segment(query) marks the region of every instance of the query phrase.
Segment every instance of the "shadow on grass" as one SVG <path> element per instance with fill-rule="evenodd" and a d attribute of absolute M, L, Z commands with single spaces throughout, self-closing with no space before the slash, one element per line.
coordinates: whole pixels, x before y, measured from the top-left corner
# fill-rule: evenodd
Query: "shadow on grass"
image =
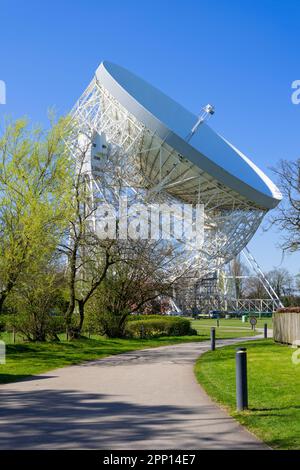
<path fill-rule="evenodd" d="M 287 410 L 300 409 L 300 406 L 291 405 L 290 406 L 272 407 L 253 408 L 249 408 L 249 411 L 256 412 L 261 412 L 276 411 Z"/>
<path fill-rule="evenodd" d="M 74 365 L 83 363 L 136 350 L 160 346 L 174 345 L 190 341 L 201 341 L 200 337 L 163 337 L 143 340 L 135 339 L 103 339 L 84 338 L 68 342 L 64 341 L 49 343 L 41 343 L 7 344 L 7 363 L 4 365 L 0 365 L 0 384 L 19 381 L 26 379 L 31 376 L 61 367 Z"/>
<path fill-rule="evenodd" d="M 4 384 L 17 382 L 22 381 L 27 381 L 40 380 L 49 379 L 55 377 L 53 376 L 47 375 L 49 376 L 42 375 L 44 376 L 37 375 L 25 374 L 2 374 L 0 375 L 1 379 L 1 383 L 0 384 Z"/>

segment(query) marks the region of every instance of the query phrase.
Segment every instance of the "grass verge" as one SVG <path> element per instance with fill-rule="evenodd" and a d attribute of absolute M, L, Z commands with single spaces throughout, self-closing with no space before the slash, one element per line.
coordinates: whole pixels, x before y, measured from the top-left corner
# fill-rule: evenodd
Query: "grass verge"
<path fill-rule="evenodd" d="M 227 328 L 226 329 L 231 327 L 235 329 L 238 328 L 242 330 L 246 330 L 251 331 L 251 326 L 249 322 L 250 321 L 243 323 L 240 318 L 228 318 L 230 319 L 221 318 L 219 321 L 219 328 Z M 196 325 L 198 328 L 205 327 L 217 327 L 217 319 L 211 319 L 203 318 L 201 319 L 193 320 L 194 326 L 195 329 Z M 256 328 L 263 328 L 265 323 L 267 322 L 268 328 L 272 328 L 272 318 L 260 318 L 262 319 L 257 318 Z"/>
<path fill-rule="evenodd" d="M 215 327 L 216 335 L 216 339 L 221 339 L 238 338 L 247 337 L 260 334 L 258 331 L 252 331 L 249 326 L 244 328 L 239 325 L 238 321 L 232 325 L 228 325 L 224 319 L 224 321 L 220 320 L 219 327 L 216 326 L 216 320 L 191 320 L 191 326 L 197 331 L 198 335 L 209 340 L 211 327 Z"/>
<path fill-rule="evenodd" d="M 69 342 L 63 340 L 58 343 L 26 343 L 17 335 L 17 344 L 12 344 L 12 333 L 3 333 L 0 338 L 5 341 L 7 345 L 6 364 L 0 365 L 0 383 L 8 383 L 24 379 L 30 376 L 48 371 L 57 368 L 96 359 L 100 359 L 108 356 L 146 348 L 177 344 L 185 342 L 202 341 L 209 339 L 210 329 L 201 327 L 197 336 L 162 337 L 142 340 L 140 339 L 107 339 L 100 337 L 95 337 L 76 340 Z M 249 336 L 250 332 L 231 331 L 219 329 L 217 332 L 217 338 L 228 338 L 244 336 Z"/>
<path fill-rule="evenodd" d="M 197 379 L 212 399 L 224 406 L 232 416 L 270 446 L 276 449 L 300 449 L 300 366 L 292 363 L 291 357 L 294 350 L 287 346 L 277 344 L 270 340 L 259 340 L 238 345 L 247 347 L 248 368 L 249 410 L 239 413 L 235 411 L 235 352 L 237 345 L 224 347 L 213 352 L 207 352 L 200 357 L 195 366 L 195 372 Z"/>
<path fill-rule="evenodd" d="M 201 341 L 201 338 L 196 336 L 182 336 L 180 337 L 163 337 L 152 339 L 143 340 L 137 339 L 125 339 L 85 338 L 69 342 L 63 341 L 56 343 L 28 343 L 8 344 L 6 350 L 6 364 L 0 364 L 0 383 L 7 383 L 25 379 L 30 376 L 48 371 L 52 369 L 58 368 L 91 360 L 100 359 L 108 356 L 145 348 L 170 345 L 184 342 Z"/>

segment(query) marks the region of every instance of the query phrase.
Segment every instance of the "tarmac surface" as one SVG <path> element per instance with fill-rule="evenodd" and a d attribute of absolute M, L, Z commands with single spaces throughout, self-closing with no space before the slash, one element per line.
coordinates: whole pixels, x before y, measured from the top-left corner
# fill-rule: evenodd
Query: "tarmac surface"
<path fill-rule="evenodd" d="M 212 402 L 196 381 L 193 371 L 195 360 L 209 348 L 209 342 L 194 342 L 137 351 L 109 357 L 104 359 L 50 371 L 21 382 L 0 386 L 0 449 L 189 449 L 267 449 L 268 447 L 247 431 L 218 406 Z M 245 337 L 240 339 L 218 341 L 218 346 L 245 341 Z"/>

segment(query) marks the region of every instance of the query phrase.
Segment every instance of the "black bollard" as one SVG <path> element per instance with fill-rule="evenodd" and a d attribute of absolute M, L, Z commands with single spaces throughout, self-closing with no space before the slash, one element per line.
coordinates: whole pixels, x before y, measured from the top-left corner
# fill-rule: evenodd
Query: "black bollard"
<path fill-rule="evenodd" d="M 215 329 L 213 326 L 211 329 L 211 350 L 214 351 L 215 349 Z"/>
<path fill-rule="evenodd" d="M 217 327 L 219 327 L 219 319 L 217 319 Z"/>
<path fill-rule="evenodd" d="M 268 326 L 266 322 L 264 325 L 264 337 L 266 340 L 268 336 L 267 333 Z"/>
<path fill-rule="evenodd" d="M 244 410 L 248 408 L 248 398 L 247 375 L 247 352 L 246 348 L 237 348 L 236 355 L 236 398 L 237 410 L 240 411 Z"/>

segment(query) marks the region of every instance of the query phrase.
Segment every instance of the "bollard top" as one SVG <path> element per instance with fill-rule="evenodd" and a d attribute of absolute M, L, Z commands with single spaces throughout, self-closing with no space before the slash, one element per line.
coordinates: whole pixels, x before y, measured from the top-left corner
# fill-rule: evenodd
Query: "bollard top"
<path fill-rule="evenodd" d="M 239 353 L 245 353 L 247 350 L 247 348 L 243 347 L 240 347 L 236 348 L 236 351 Z"/>

